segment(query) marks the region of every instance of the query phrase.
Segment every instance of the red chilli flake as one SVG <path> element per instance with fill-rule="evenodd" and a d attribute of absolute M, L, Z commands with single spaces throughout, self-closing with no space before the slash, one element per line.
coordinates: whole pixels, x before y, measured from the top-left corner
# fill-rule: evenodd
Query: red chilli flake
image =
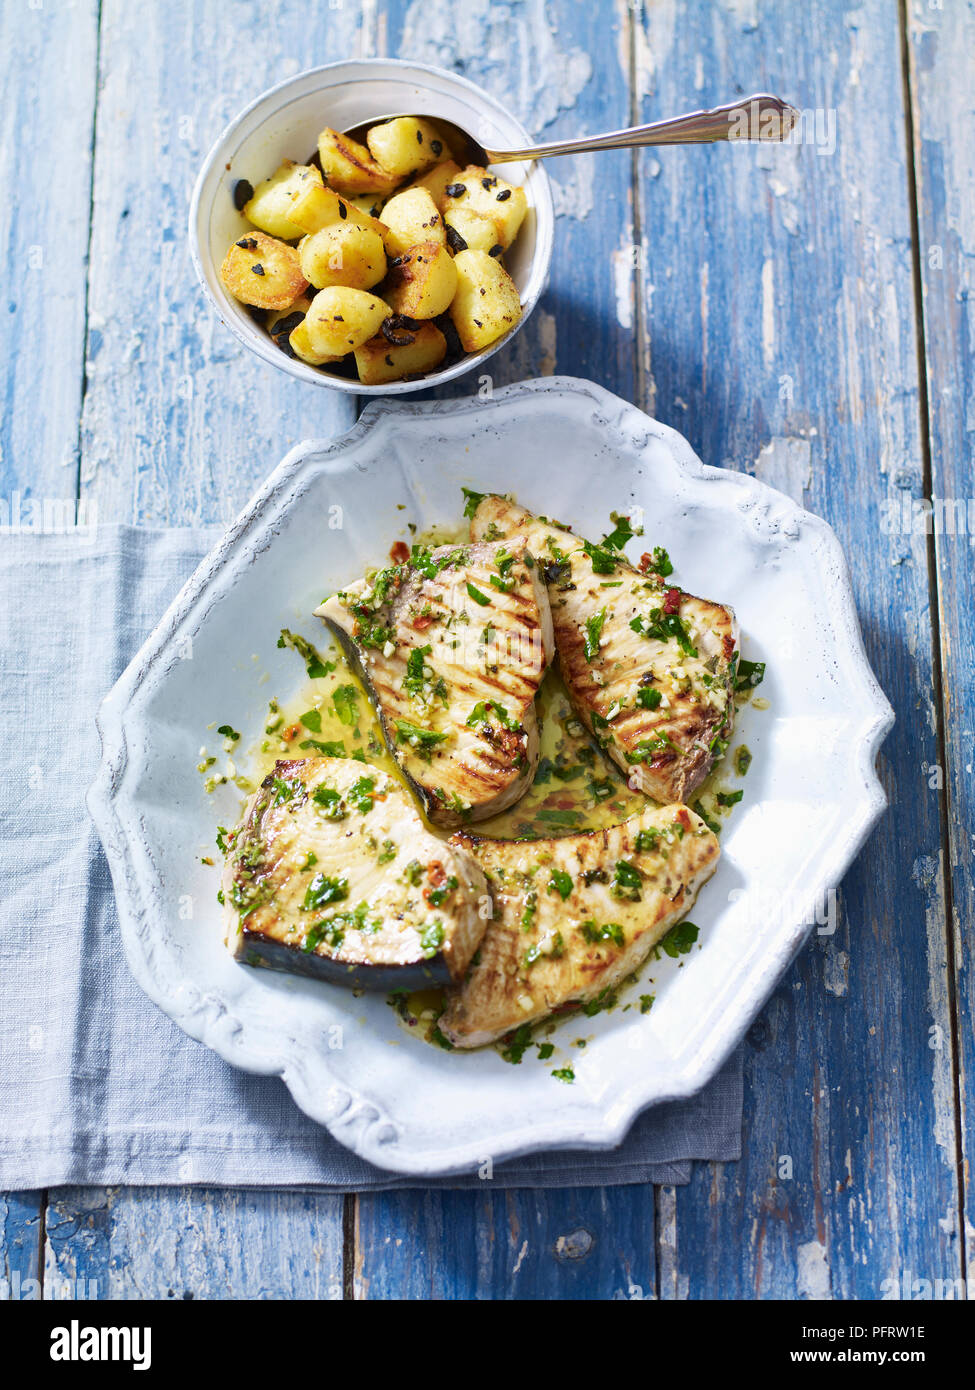
<path fill-rule="evenodd" d="M 404 541 L 398 540 L 390 548 L 389 555 L 394 564 L 404 564 L 410 557 L 410 550 Z"/>
<path fill-rule="evenodd" d="M 422 631 L 426 629 L 432 624 L 433 620 L 432 616 L 428 615 L 418 615 L 413 621 L 412 627 L 416 630 Z"/>
<path fill-rule="evenodd" d="M 723 653 L 726 660 L 730 660 L 734 653 L 735 649 L 735 638 L 726 634 L 723 638 Z"/>
<path fill-rule="evenodd" d="M 681 590 L 675 588 L 671 588 L 666 591 L 662 610 L 665 615 L 675 614 L 679 611 L 681 596 Z"/>

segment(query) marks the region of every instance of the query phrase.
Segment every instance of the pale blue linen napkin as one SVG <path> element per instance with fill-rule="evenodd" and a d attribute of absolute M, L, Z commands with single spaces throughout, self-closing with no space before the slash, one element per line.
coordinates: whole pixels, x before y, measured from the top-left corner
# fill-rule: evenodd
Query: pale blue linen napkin
<path fill-rule="evenodd" d="M 279 1080 L 240 1073 L 184 1034 L 144 996 L 129 974 L 121 947 L 109 870 L 83 801 L 100 757 L 94 711 L 196 565 L 220 536 L 217 531 L 108 527 L 58 534 L 0 532 L 0 725 L 7 766 L 0 785 L 2 816 L 0 922 L 0 1189 L 18 1190 L 62 1185 L 156 1184 L 283 1185 L 341 1191 L 418 1186 L 483 1187 L 475 1175 L 422 1182 L 403 1179 L 361 1161 L 300 1112 Z M 643 1114 L 619 1149 L 608 1152 L 551 1152 L 497 1166 L 492 1181 L 496 1187 L 545 1187 L 688 1182 L 691 1159 L 735 1160 L 740 1153 L 742 1070 L 740 1049 L 708 1087 L 690 1101 L 667 1104 Z"/>

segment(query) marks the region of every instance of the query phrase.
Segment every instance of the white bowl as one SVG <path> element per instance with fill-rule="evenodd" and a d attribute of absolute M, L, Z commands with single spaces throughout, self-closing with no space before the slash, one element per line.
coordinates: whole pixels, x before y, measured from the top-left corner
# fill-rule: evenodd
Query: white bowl
<path fill-rule="evenodd" d="M 483 145 L 501 148 L 530 145 L 532 137 L 501 104 L 463 77 L 424 64 L 392 59 L 339 62 L 303 72 L 276 85 L 243 110 L 223 131 L 204 162 L 192 198 L 189 220 L 190 251 L 196 272 L 217 313 L 238 339 L 265 361 L 304 381 L 360 395 L 385 395 L 420 390 L 455 378 L 483 363 L 517 332 L 533 309 L 546 282 L 553 246 L 554 213 L 548 177 L 539 162 L 505 164 L 504 176 L 525 187 L 530 209 L 505 262 L 521 296 L 523 312 L 518 324 L 484 350 L 419 380 L 371 386 L 308 365 L 283 353 L 243 306 L 224 289 L 218 271 L 228 248 L 250 226 L 234 206 L 233 191 L 238 179 L 248 179 L 254 186 L 271 175 L 285 157 L 303 161 L 316 149 L 318 135 L 326 124 L 343 132 L 370 120 L 399 112 L 449 120 L 464 129 Z"/>

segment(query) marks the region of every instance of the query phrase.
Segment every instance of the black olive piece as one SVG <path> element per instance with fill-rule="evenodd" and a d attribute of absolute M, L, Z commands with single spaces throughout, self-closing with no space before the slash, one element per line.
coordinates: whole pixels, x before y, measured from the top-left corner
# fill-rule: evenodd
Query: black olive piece
<path fill-rule="evenodd" d="M 264 277 L 265 273 L 264 266 L 260 263 L 255 263 L 251 268 L 253 274 Z"/>
<path fill-rule="evenodd" d="M 302 322 L 305 317 L 304 313 L 300 311 L 295 311 L 276 321 L 271 335 L 276 338 L 281 335 L 288 336 Z"/>
<path fill-rule="evenodd" d="M 465 185 L 460 183 L 447 184 L 444 190 L 447 196 L 454 198 L 462 196 L 466 191 Z"/>
<path fill-rule="evenodd" d="M 394 362 L 391 356 L 387 354 L 384 359 L 385 363 L 391 367 L 394 367 Z"/>
<path fill-rule="evenodd" d="M 494 257 L 500 257 L 503 250 L 502 244 L 495 244 L 488 252 L 489 256 Z"/>
<path fill-rule="evenodd" d="M 437 139 L 431 140 L 431 149 L 435 156 L 439 157 L 443 149 L 443 145 L 441 141 Z"/>
<path fill-rule="evenodd" d="M 418 143 L 423 144 L 423 136 L 421 130 L 418 128 L 416 132 L 416 138 Z"/>
<path fill-rule="evenodd" d="M 254 195 L 254 190 L 252 184 L 246 179 L 241 179 L 236 181 L 233 191 L 233 199 L 235 207 L 238 211 L 242 211 L 244 206 Z"/>
<path fill-rule="evenodd" d="M 492 177 L 488 177 L 481 180 L 482 186 L 485 190 L 489 190 L 497 185 L 497 179 Z"/>
<path fill-rule="evenodd" d="M 446 242 L 450 250 L 455 254 L 463 250 L 468 249 L 468 244 L 466 241 L 455 228 L 448 224 L 446 226 Z"/>
<path fill-rule="evenodd" d="M 511 196 L 511 189 L 502 189 L 496 196 L 496 201 L 507 201 Z"/>
<path fill-rule="evenodd" d="M 246 249 L 256 249 L 258 244 L 255 238 L 251 237 L 243 237 L 235 243 L 239 248 Z"/>
<path fill-rule="evenodd" d="M 389 316 L 382 324 L 380 331 L 387 341 L 394 346 L 408 346 L 415 342 L 418 326 L 414 320 L 402 315 Z"/>
<path fill-rule="evenodd" d="M 290 343 L 288 335 L 284 334 L 279 335 L 276 331 L 271 336 L 277 347 L 290 357 L 297 359 L 297 355 Z"/>
<path fill-rule="evenodd" d="M 348 215 L 348 210 L 346 204 L 339 199 L 339 214 L 340 220 L 345 220 Z"/>
<path fill-rule="evenodd" d="M 436 317 L 433 322 L 446 339 L 447 349 L 442 366 L 449 366 L 460 360 L 466 355 L 454 323 L 449 313 L 445 313 Z"/>

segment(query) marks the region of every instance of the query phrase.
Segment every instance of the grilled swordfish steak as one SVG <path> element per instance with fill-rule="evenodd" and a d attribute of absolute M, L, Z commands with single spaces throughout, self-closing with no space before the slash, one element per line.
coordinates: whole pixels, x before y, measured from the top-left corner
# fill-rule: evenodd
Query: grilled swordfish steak
<path fill-rule="evenodd" d="M 438 1025 L 454 1045 L 467 1049 L 490 1043 L 519 1026 L 535 1022 L 562 1006 L 607 1000 L 616 986 L 640 966 L 666 931 L 686 915 L 700 887 L 714 871 L 720 854 L 717 839 L 702 820 L 683 804 L 650 809 L 608 829 L 543 841 L 479 840 L 466 834 L 453 835 L 451 843 L 474 854 L 486 873 L 496 909 L 466 980 L 450 991 L 448 1006 Z"/>
<path fill-rule="evenodd" d="M 512 535 L 524 536 L 546 577 L 560 669 L 575 710 L 608 755 L 627 773 L 630 785 L 662 803 L 688 800 L 728 744 L 734 713 L 733 689 L 738 658 L 736 621 L 731 608 L 686 593 L 656 573 L 635 568 L 614 548 L 594 545 L 498 496 L 484 497 L 472 518 L 471 533 L 475 541 Z"/>
<path fill-rule="evenodd" d="M 426 828 L 403 787 L 386 772 L 351 759 L 313 758 L 279 762 L 246 805 L 241 822 L 231 837 L 223 878 L 227 943 L 239 961 L 308 975 L 362 989 L 418 989 L 461 979 L 484 931 L 485 877 L 467 849 L 442 842 Z"/>
<path fill-rule="evenodd" d="M 538 734 L 534 700 L 554 650 L 547 589 L 523 537 L 505 541 L 414 550 L 411 560 L 379 570 L 328 599 L 315 611 L 336 634 L 361 675 L 377 711 L 386 741 L 432 822 L 450 827 L 492 816 L 518 800 L 532 780 L 538 761 Z"/>

